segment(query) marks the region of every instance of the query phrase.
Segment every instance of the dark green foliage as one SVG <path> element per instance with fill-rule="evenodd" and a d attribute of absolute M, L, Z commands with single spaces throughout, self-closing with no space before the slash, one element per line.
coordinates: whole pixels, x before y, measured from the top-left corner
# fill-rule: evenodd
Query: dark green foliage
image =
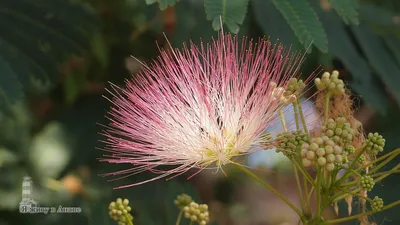
<path fill-rule="evenodd" d="M 298 38 L 301 43 L 307 48 L 311 43 L 317 47 L 320 51 L 324 52 L 328 52 L 328 44 L 327 37 L 321 23 L 318 18 L 313 8 L 312 8 L 307 0 L 271 0 L 279 11 L 280 11 Z"/>
<path fill-rule="evenodd" d="M 18 87 L 13 90 L 2 87 L 1 91 L 3 95 L 2 103 L 8 101 L 12 103 L 19 99 L 22 95 L 21 85 L 26 89 L 31 88 L 33 82 L 37 81 L 47 83 L 54 84 L 59 81 L 59 70 L 58 66 L 72 54 L 82 55 L 90 48 L 89 41 L 89 37 L 98 24 L 96 17 L 93 12 L 81 5 L 77 4 L 73 4 L 65 0 L 39 0 L 34 2 L 26 0 L 17 1 L 9 0 L 0 1 L 0 50 L 1 62 L 3 70 L 0 83 L 5 84 L 11 81 L 8 85 Z"/>
<path fill-rule="evenodd" d="M 227 26 L 231 32 L 236 33 L 239 31 L 239 27 L 243 22 L 245 18 L 247 12 L 248 2 L 250 0 L 205 0 L 204 2 L 207 19 L 212 21 L 212 25 L 215 30 L 221 30 L 221 22 Z"/>
<path fill-rule="evenodd" d="M 337 14 L 341 16 L 343 20 L 346 24 L 359 24 L 359 11 L 358 13 L 359 7 L 359 2 L 356 0 L 328 0 L 328 3 L 330 3 L 337 13 Z"/>
<path fill-rule="evenodd" d="M 119 1 L 99 0 L 2 0 L 0 4 L 0 109 L 0 122 L 2 126 L 0 134 L 0 225 L 7 224 L 78 224 L 115 225 L 108 215 L 108 203 L 118 197 L 127 198 L 131 201 L 136 225 L 174 224 L 178 212 L 173 201 L 179 193 L 189 193 L 197 202 L 202 202 L 195 190 L 186 179 L 160 180 L 130 189 L 112 190 L 113 187 L 147 179 L 155 174 L 146 173 L 114 182 L 107 182 L 108 178 L 99 177 L 98 174 L 131 168 L 131 165 L 100 163 L 96 160 L 106 153 L 97 149 L 104 146 L 97 141 L 104 139 L 97 133 L 103 128 L 95 123 L 107 125 L 107 121 L 104 116 L 110 105 L 102 96 L 112 97 L 101 86 L 108 81 L 124 86 L 123 80 L 139 69 L 139 64 L 128 73 L 125 61 L 131 54 L 147 64 L 157 56 L 158 47 L 168 47 L 163 31 L 173 47 L 181 48 L 183 42 L 206 43 L 217 37 L 221 18 L 226 32 L 239 32 L 239 38 L 246 36 L 257 39 L 265 35 L 273 42 L 277 40 L 287 47 L 301 51 L 310 46 L 315 47 L 300 70 L 306 78 L 321 62 L 323 70 L 339 69 L 344 81 L 356 94 L 356 109 L 366 104 L 376 113 L 364 128 L 369 132 L 369 127 L 377 127 L 387 141 L 387 152 L 399 146 L 400 123 L 398 106 L 400 102 L 400 3 L 395 0 L 189 0 L 123 0 Z M 82 214 L 22 215 L 17 211 L 21 193 L 21 178 L 28 173 L 32 177 L 39 195 L 37 199 L 42 205 L 58 205 L 79 206 L 84 209 Z M 213 192 L 206 195 L 223 204 L 228 209 L 242 193 L 240 187 L 246 185 L 242 176 L 224 168 L 229 179 L 199 185 L 215 185 Z M 53 191 L 44 186 L 50 177 L 57 180 L 75 172 L 81 166 L 87 166 L 92 174 L 83 179 L 86 195 L 74 195 L 64 190 Z M 375 185 L 373 192 L 377 192 L 387 203 L 398 198 L 398 180 L 395 176 L 386 181 L 385 185 Z M 380 223 L 386 216 L 395 224 L 399 224 L 398 212 L 394 208 L 374 217 Z M 63 70 L 65 62 L 70 62 L 72 57 L 83 61 L 83 67 L 78 69 Z M 86 86 L 90 80 L 99 86 L 95 92 Z"/>

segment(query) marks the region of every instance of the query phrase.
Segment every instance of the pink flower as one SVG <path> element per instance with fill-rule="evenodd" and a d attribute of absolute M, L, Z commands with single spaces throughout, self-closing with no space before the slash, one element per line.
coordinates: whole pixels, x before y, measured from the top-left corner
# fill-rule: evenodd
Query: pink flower
<path fill-rule="evenodd" d="M 161 178 L 174 176 L 182 174 L 193 168 L 203 169 L 215 163 L 217 169 L 228 163 L 235 163 L 233 157 L 249 153 L 263 142 L 262 133 L 273 121 L 277 112 L 284 104 L 282 92 L 290 78 L 298 74 L 298 70 L 304 58 L 277 44 L 273 44 L 264 38 L 255 42 L 245 39 L 239 44 L 236 36 L 221 34 L 219 38 L 206 46 L 202 44 L 198 47 L 191 42 L 188 48 L 185 44 L 182 50 L 161 51 L 161 55 L 149 66 L 143 65 L 144 69 L 131 80 L 126 81 L 126 88 L 122 90 L 112 84 L 113 106 L 109 114 L 110 123 L 104 131 L 106 149 L 110 154 L 103 160 L 110 163 L 125 163 L 132 164 L 133 168 L 106 175 L 123 175 L 128 176 L 148 170 L 158 174 L 155 178 L 141 182 L 120 187 L 121 188 L 137 185 Z M 156 169 L 160 166 L 169 166 L 167 170 L 163 171 Z"/>

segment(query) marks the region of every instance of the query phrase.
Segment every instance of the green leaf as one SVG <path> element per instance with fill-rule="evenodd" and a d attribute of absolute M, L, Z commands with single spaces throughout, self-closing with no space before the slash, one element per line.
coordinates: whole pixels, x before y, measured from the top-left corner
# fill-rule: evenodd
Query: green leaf
<path fill-rule="evenodd" d="M 369 61 L 371 65 L 377 72 L 379 76 L 388 89 L 394 96 L 398 104 L 400 104 L 400 90 L 397 85 L 400 84 L 400 69 L 398 65 L 393 61 L 393 57 L 389 54 L 385 48 L 384 44 L 378 36 L 372 32 L 370 28 L 365 25 L 361 25 L 358 27 L 352 27 L 352 31 L 359 43 L 361 48 L 365 54 Z"/>
<path fill-rule="evenodd" d="M 176 26 L 172 42 L 173 46 L 178 47 L 182 46 L 182 43 L 191 40 L 196 44 L 200 44 L 200 41 L 209 42 L 213 36 L 215 37 L 218 35 L 209 24 L 209 23 L 204 16 L 204 3 L 200 1 L 188 2 L 190 1 L 182 1 L 181 3 L 175 6 L 176 18 Z"/>
<path fill-rule="evenodd" d="M 79 55 L 85 54 L 90 47 L 90 38 L 94 30 L 98 28 L 98 19 L 90 9 L 81 4 L 75 4 L 68 1 L 60 0 L 38 0 L 34 2 L 27 0 L 14 1 L 12 0 L 5 0 L 0 2 L 0 56 L 9 66 L 8 74 L 2 74 L 2 76 L 11 78 L 18 81 L 22 86 L 22 91 L 34 87 L 33 81 L 39 81 L 46 84 L 53 84 L 59 81 L 59 64 L 75 53 Z M 16 92 L 4 91 L 4 87 L 0 87 L 0 91 L 4 92 L 6 99 L 14 100 L 18 98 L 8 95 Z"/>
<path fill-rule="evenodd" d="M 371 4 L 363 2 L 360 6 L 360 19 L 364 21 L 364 22 L 372 27 L 376 33 L 378 33 L 383 36 L 386 35 L 394 35 L 400 38 L 400 24 L 398 21 L 400 15 L 381 7 Z"/>
<path fill-rule="evenodd" d="M 369 3 L 363 2 L 360 6 L 360 19 L 364 20 L 367 22 L 383 26 L 395 26 L 400 27 L 400 24 L 396 24 L 393 19 L 397 16 L 399 16 L 392 12 Z"/>
<path fill-rule="evenodd" d="M 388 48 L 392 53 L 398 64 L 399 66 L 400 64 L 400 39 L 393 36 L 388 36 L 384 37 L 385 42 Z"/>
<path fill-rule="evenodd" d="M 301 44 L 302 44 L 307 48 L 311 43 L 317 47 L 321 52 L 328 52 L 328 40 L 323 27 L 316 14 L 313 8 L 312 8 L 307 0 L 271 0 L 279 11 L 280 11 L 298 38 Z"/>
<path fill-rule="evenodd" d="M 245 18 L 247 11 L 248 4 L 249 0 L 205 0 L 204 4 L 206 13 L 207 19 L 208 20 L 212 21 L 212 25 L 215 30 L 221 30 L 220 20 L 222 19 L 222 23 L 227 25 L 228 29 L 233 33 L 239 33 L 239 27 L 243 22 Z"/>
<path fill-rule="evenodd" d="M 324 12 L 321 8 L 317 8 L 317 12 L 328 36 L 330 53 L 337 57 L 343 63 L 345 67 L 351 74 L 353 79 L 349 85 L 365 99 L 366 103 L 379 113 L 383 115 L 387 113 L 387 98 L 384 92 L 376 83 L 370 67 L 363 57 L 359 54 L 353 42 L 340 18 L 332 12 Z"/>
<path fill-rule="evenodd" d="M 328 1 L 333 7 L 339 16 L 341 16 L 342 20 L 347 24 L 359 24 L 359 14 L 358 9 L 359 11 L 359 5 L 357 0 L 328 0 Z"/>
<path fill-rule="evenodd" d="M 252 8 L 256 19 L 259 25 L 266 34 L 272 41 L 279 40 L 279 42 L 286 46 L 292 46 L 292 50 L 301 50 L 303 47 L 299 42 L 293 31 L 285 20 L 282 15 L 273 5 L 271 1 L 259 0 L 252 0 Z"/>

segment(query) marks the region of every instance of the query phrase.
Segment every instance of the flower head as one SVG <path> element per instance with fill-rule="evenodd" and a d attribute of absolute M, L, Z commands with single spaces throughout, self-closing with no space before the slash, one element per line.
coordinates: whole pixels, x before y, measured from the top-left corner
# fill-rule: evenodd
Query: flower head
<path fill-rule="evenodd" d="M 245 39 L 240 44 L 236 36 L 220 34 L 219 38 L 204 46 L 202 43 L 199 47 L 190 42 L 190 46 L 184 45 L 182 50 L 161 51 L 161 55 L 150 65 L 143 64 L 143 70 L 132 79 L 126 81 L 126 89 L 121 89 L 112 84 L 114 90 L 109 92 L 115 97 L 111 101 L 113 106 L 109 114 L 110 123 L 103 132 L 107 151 L 111 153 L 104 160 L 111 163 L 128 163 L 133 165 L 132 169 L 111 174 L 115 175 L 130 175 L 148 170 L 160 174 L 153 179 L 122 187 L 128 187 L 164 177 L 182 174 L 193 168 L 203 169 L 213 164 L 218 168 L 233 161 L 233 157 L 249 153 L 263 142 L 263 132 L 276 118 L 275 113 L 291 99 L 280 89 L 285 89 L 290 84 L 289 79 L 298 74 L 298 69 L 304 58 L 300 54 L 292 53 L 280 45 L 272 43 L 265 39 L 260 39 L 256 42 Z M 158 166 L 173 166 L 165 171 L 157 170 Z"/>

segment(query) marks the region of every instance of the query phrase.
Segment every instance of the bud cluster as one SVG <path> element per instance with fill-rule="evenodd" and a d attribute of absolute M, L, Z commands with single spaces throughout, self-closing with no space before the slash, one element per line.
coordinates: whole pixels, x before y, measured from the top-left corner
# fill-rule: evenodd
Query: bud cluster
<path fill-rule="evenodd" d="M 331 75 L 329 72 L 324 72 L 321 78 L 316 78 L 314 81 L 316 86 L 319 91 L 325 91 L 328 93 L 333 96 L 341 95 L 345 93 L 345 88 L 343 80 L 339 79 L 339 72 L 335 70 L 334 70 Z"/>
<path fill-rule="evenodd" d="M 310 144 L 306 143 L 302 145 L 300 154 L 302 158 L 302 162 L 305 167 L 311 166 L 312 163 L 315 162 L 320 166 L 325 168 L 328 171 L 332 171 L 335 169 L 335 165 L 341 165 L 343 161 L 343 155 L 342 157 L 343 150 L 340 146 L 335 143 L 332 139 L 325 135 L 325 136 L 312 138 Z"/>
<path fill-rule="evenodd" d="M 373 188 L 375 184 L 374 180 L 371 176 L 365 175 L 363 176 L 361 176 L 360 181 L 360 185 L 363 189 L 367 191 L 371 191 Z"/>
<path fill-rule="evenodd" d="M 298 131 L 286 132 L 285 132 L 278 134 L 276 139 L 275 139 L 277 143 L 276 152 L 281 152 L 288 157 L 294 156 L 293 155 L 297 152 L 299 152 L 302 145 L 303 144 L 307 142 L 307 137 L 306 135 L 303 131 L 299 130 Z"/>
<path fill-rule="evenodd" d="M 301 80 L 296 80 L 298 79 L 294 78 L 295 77 L 289 79 L 285 92 L 282 94 L 286 97 L 296 96 L 297 98 L 300 97 L 302 91 L 306 86 L 304 82 L 300 79 Z"/>
<path fill-rule="evenodd" d="M 384 203 L 383 199 L 378 197 L 379 196 L 375 196 L 371 203 L 371 207 L 373 211 L 378 212 L 376 211 L 381 211 L 384 205 Z"/>
<path fill-rule="evenodd" d="M 366 158 L 364 155 L 361 155 L 358 160 L 358 162 L 362 164 L 363 163 L 365 162 Z"/>
<path fill-rule="evenodd" d="M 287 105 L 293 102 L 296 98 L 296 96 L 292 94 L 291 95 L 287 94 L 285 88 L 281 87 L 278 87 L 276 83 L 274 82 L 270 82 L 270 84 L 272 87 L 272 95 L 271 97 L 276 100 L 282 103 L 282 105 Z"/>
<path fill-rule="evenodd" d="M 111 218 L 117 222 L 118 222 L 118 225 L 129 225 L 128 220 L 132 221 L 133 220 L 133 216 L 130 214 L 131 208 L 129 205 L 129 200 L 127 199 L 121 200 L 123 199 L 119 198 L 114 202 L 114 201 L 109 204 L 109 214 Z"/>
<path fill-rule="evenodd" d="M 335 119 L 330 118 L 326 121 L 328 122 L 322 126 L 321 127 L 321 132 L 332 139 L 335 143 L 340 145 L 343 146 L 348 143 L 350 143 L 353 139 L 354 131 L 351 127 L 350 125 L 344 117 L 339 117 Z"/>
<path fill-rule="evenodd" d="M 174 201 L 175 205 L 180 209 L 182 209 L 186 206 L 189 206 L 190 203 L 194 201 L 192 199 L 189 195 L 185 194 L 180 194 L 182 195 L 178 195 L 176 199 Z"/>
<path fill-rule="evenodd" d="M 367 153 L 373 156 L 375 156 L 380 152 L 382 152 L 385 145 L 385 139 L 380 135 L 376 132 L 377 133 L 369 133 L 365 143 L 366 144 L 365 148 Z"/>
<path fill-rule="evenodd" d="M 185 218 L 189 219 L 194 222 L 196 222 L 200 225 L 206 225 L 209 221 L 209 217 L 208 206 L 205 204 L 198 204 L 194 202 L 192 202 L 187 206 L 183 207 L 183 210 Z"/>

